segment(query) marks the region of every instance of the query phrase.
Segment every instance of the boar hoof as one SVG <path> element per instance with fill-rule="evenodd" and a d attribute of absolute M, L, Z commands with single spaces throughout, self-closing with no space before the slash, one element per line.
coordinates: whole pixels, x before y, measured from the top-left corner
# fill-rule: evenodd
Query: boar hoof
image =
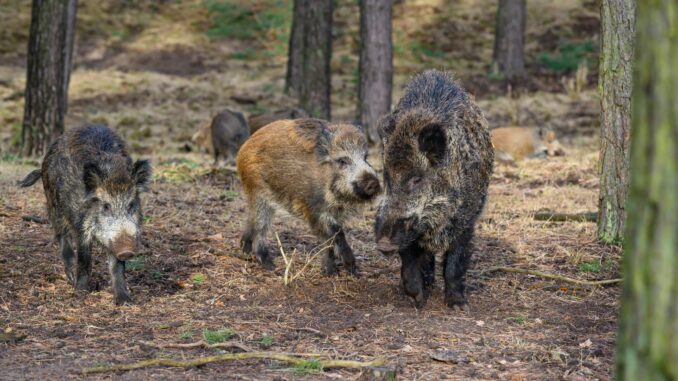
<path fill-rule="evenodd" d="M 457 293 L 453 293 L 445 296 L 445 302 L 449 308 L 457 309 L 464 311 L 468 311 L 468 305 L 466 299 L 463 294 Z"/>
<path fill-rule="evenodd" d="M 268 258 L 267 258 L 263 260 L 260 260 L 260 262 L 263 268 L 268 271 L 273 271 L 277 268 L 276 267 L 272 259 Z"/>

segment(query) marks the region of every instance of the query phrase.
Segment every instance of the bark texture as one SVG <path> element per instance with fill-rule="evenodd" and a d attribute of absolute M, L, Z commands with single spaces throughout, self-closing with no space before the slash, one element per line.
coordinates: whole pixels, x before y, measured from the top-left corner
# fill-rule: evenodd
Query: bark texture
<path fill-rule="evenodd" d="M 74 30 L 77 4 L 77 0 L 33 0 L 28 50 L 24 116 L 22 130 L 22 152 L 23 156 L 41 155 L 45 153 L 50 143 L 64 132 L 64 117 L 67 111 L 68 95 L 74 38 Z"/>
<path fill-rule="evenodd" d="M 390 111 L 392 96 L 393 66 L 392 61 L 392 0 L 360 0 L 361 23 L 360 27 L 361 37 L 359 73 L 359 96 L 357 108 L 357 117 L 367 134 L 370 141 L 375 143 L 380 141 L 377 129 L 377 123 L 380 117 L 386 114 Z"/>
<path fill-rule="evenodd" d="M 330 102 L 331 80 L 330 68 L 332 40 L 332 18 L 333 4 L 332 0 L 295 0 L 292 28 L 288 53 L 288 68 L 286 86 L 289 93 L 299 98 L 299 106 L 315 118 L 330 119 Z"/>
<path fill-rule="evenodd" d="M 636 9 L 635 0 L 603 0 L 601 7 L 601 50 L 599 76 L 599 90 L 601 102 L 600 183 L 598 227 L 598 238 L 605 243 L 619 243 L 623 238 L 626 215 L 625 205 L 629 184 L 632 74 L 632 67 L 635 33 L 635 17 Z"/>
<path fill-rule="evenodd" d="M 526 74 L 524 60 L 524 38 L 526 11 L 526 0 L 499 0 L 498 10 L 497 10 L 495 34 L 495 41 L 493 57 L 496 67 L 506 80 L 513 81 L 524 78 Z"/>
<path fill-rule="evenodd" d="M 675 67 L 678 60 L 678 7 L 675 0 L 640 0 L 638 4 L 638 31 L 635 60 L 632 129 L 631 170 L 631 186 L 628 204 L 628 225 L 626 233 L 624 260 L 624 279 L 617 353 L 618 369 L 617 380 L 678 380 L 678 191 L 678 83 L 678 72 Z"/>

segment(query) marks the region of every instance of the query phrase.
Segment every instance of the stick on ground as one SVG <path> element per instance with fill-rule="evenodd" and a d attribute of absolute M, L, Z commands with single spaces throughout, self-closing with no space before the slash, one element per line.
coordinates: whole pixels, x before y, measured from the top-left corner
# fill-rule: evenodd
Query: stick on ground
<path fill-rule="evenodd" d="M 558 280 L 574 284 L 592 286 L 613 284 L 623 282 L 622 278 L 595 281 L 581 280 L 567 277 L 559 275 L 546 273 L 533 270 L 499 266 L 478 270 L 478 273 L 483 274 L 483 273 L 501 271 L 513 273 L 522 273 L 536 276 L 548 279 Z"/>
<path fill-rule="evenodd" d="M 125 371 L 138 369 L 155 366 L 161 366 L 187 368 L 198 366 L 210 363 L 231 360 L 260 359 L 269 359 L 289 363 L 293 365 L 302 365 L 306 364 L 308 360 L 299 357 L 293 354 L 284 354 L 273 352 L 245 352 L 243 353 L 232 353 L 201 357 L 190 360 L 176 360 L 164 358 L 156 358 L 147 360 L 143 360 L 135 363 L 85 368 L 82 371 L 84 375 L 98 373 Z M 357 369 L 369 367 L 382 366 L 386 363 L 384 359 L 377 359 L 367 362 L 344 360 L 333 360 L 318 360 L 321 369 L 340 368 L 353 368 Z"/>
<path fill-rule="evenodd" d="M 540 221 L 563 222 L 597 222 L 597 212 L 571 213 L 544 212 L 538 212 L 534 214 L 534 219 Z"/>

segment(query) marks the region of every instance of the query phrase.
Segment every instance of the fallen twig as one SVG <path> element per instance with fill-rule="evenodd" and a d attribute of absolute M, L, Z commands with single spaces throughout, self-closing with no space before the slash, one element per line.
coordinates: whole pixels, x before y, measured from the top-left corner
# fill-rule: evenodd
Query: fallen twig
<path fill-rule="evenodd" d="M 560 280 L 566 282 L 575 284 L 592 286 L 613 284 L 623 282 L 622 278 L 595 281 L 581 280 L 567 277 L 559 275 L 546 273 L 538 271 L 525 269 L 515 268 L 510 267 L 497 266 L 476 271 L 481 275 L 488 272 L 492 272 L 501 271 L 513 273 L 520 273 L 527 274 L 549 279 Z"/>
<path fill-rule="evenodd" d="M 544 212 L 538 212 L 534 214 L 534 219 L 540 221 L 563 222 L 597 222 L 597 212 L 571 213 Z"/>
<path fill-rule="evenodd" d="M 244 352 L 242 353 L 232 353 L 201 357 L 190 360 L 176 360 L 164 358 L 158 358 L 150 359 L 128 364 L 110 365 L 85 368 L 82 371 L 84 375 L 96 373 L 102 373 L 133 370 L 153 366 L 161 366 L 187 368 L 193 367 L 215 362 L 230 360 L 261 359 L 269 359 L 289 363 L 293 365 L 302 365 L 306 364 L 308 360 L 301 358 L 296 354 L 284 354 L 273 352 Z M 364 368 L 368 367 L 381 366 L 385 364 L 385 359 L 379 358 L 372 361 L 366 362 L 343 360 L 317 360 L 321 369 L 340 368 Z"/>
<path fill-rule="evenodd" d="M 212 344 L 210 344 L 203 340 L 198 341 L 193 343 L 173 343 L 159 344 L 151 342 L 145 341 L 138 341 L 142 344 L 160 349 L 169 348 L 189 349 L 196 348 L 219 349 L 232 348 L 236 348 L 241 350 L 245 352 L 251 352 L 252 349 L 242 344 L 236 342 L 230 341 Z"/>

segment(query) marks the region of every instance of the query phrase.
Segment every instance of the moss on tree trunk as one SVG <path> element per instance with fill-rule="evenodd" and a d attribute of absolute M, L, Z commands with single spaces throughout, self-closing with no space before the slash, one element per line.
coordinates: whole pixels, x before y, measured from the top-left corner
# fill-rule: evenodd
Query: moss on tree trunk
<path fill-rule="evenodd" d="M 635 60 L 632 128 L 631 181 L 624 259 L 624 289 L 622 299 L 617 355 L 619 380 L 678 380 L 678 372 L 678 69 L 678 6 L 674 0 L 645 0 L 639 2 L 637 27 L 638 31 Z"/>

